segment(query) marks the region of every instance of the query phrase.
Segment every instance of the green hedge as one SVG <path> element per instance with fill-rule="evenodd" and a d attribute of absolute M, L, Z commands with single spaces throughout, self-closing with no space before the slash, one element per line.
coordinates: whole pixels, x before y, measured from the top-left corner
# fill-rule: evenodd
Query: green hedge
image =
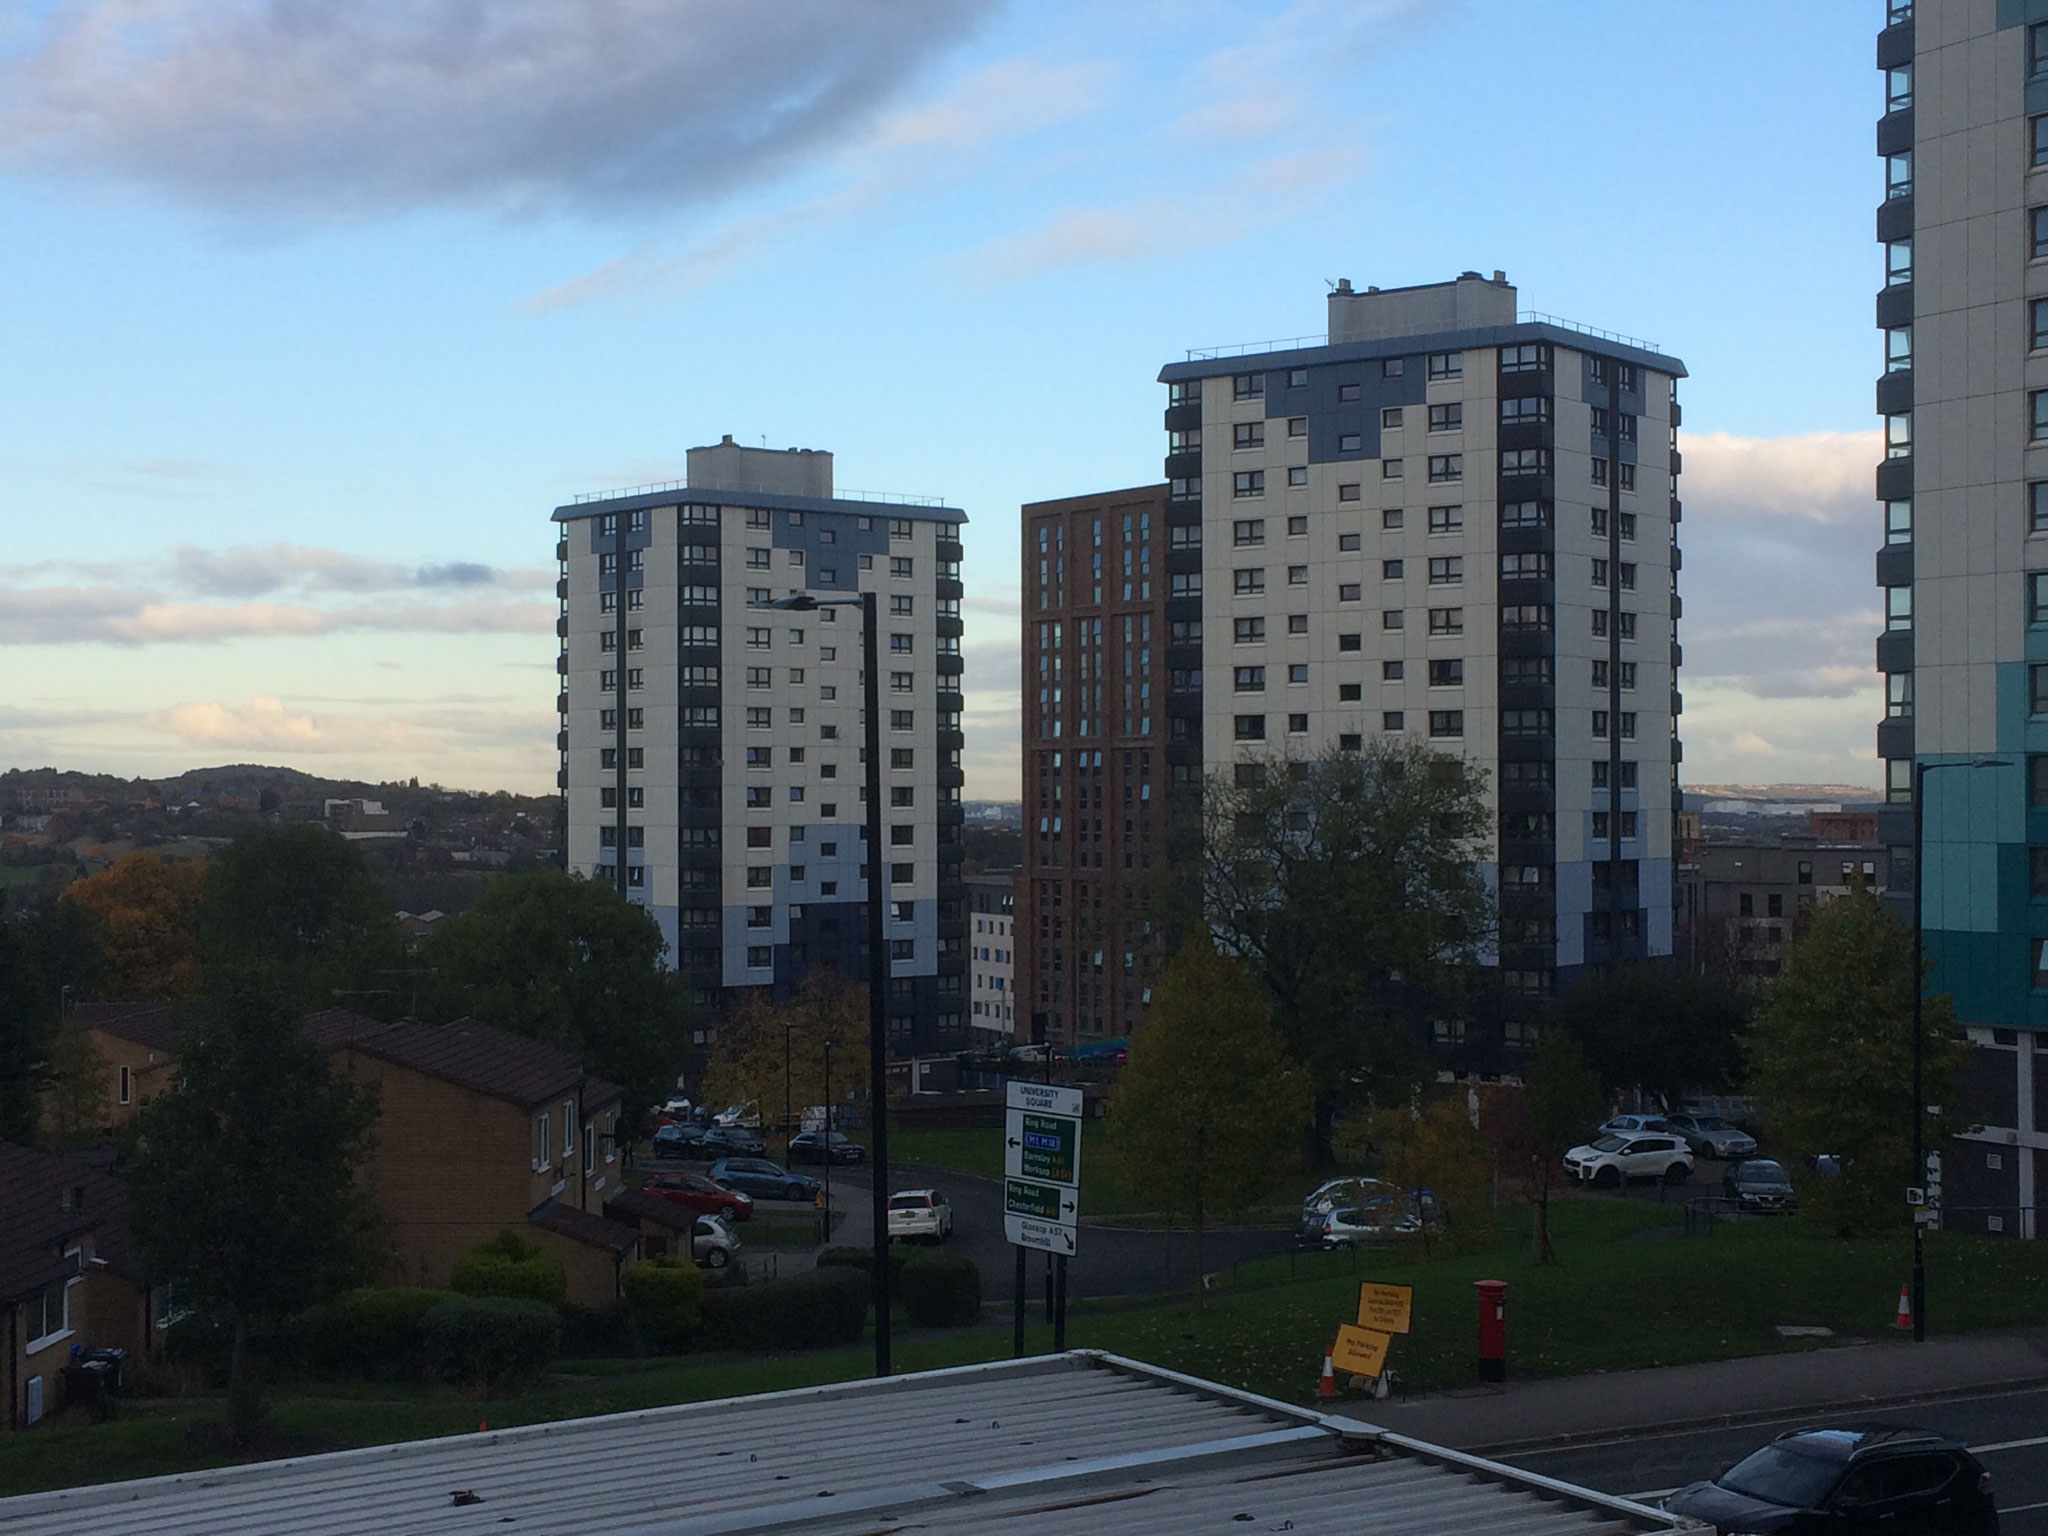
<path fill-rule="evenodd" d="M 456 1296 L 445 1299 L 423 1316 L 420 1326 L 425 1356 L 442 1379 L 486 1392 L 517 1387 L 535 1376 L 558 1352 L 561 1323 L 557 1308 L 541 1302 L 517 1298 Z"/>
<path fill-rule="evenodd" d="M 559 1306 L 566 1294 L 567 1280 L 564 1263 L 533 1240 L 507 1228 L 494 1237 L 473 1247 L 454 1262 L 449 1289 L 469 1296 L 523 1299 Z"/>
<path fill-rule="evenodd" d="M 305 1311 L 296 1321 L 294 1357 L 310 1371 L 381 1377 L 401 1377 L 419 1374 L 423 1366 L 421 1321 L 429 1311 L 449 1299 L 446 1292 L 417 1288 L 391 1287 L 354 1289 Z"/>
<path fill-rule="evenodd" d="M 630 1262 L 622 1272 L 622 1286 L 634 1323 L 650 1346 L 660 1350 L 674 1350 L 684 1347 L 698 1330 L 703 1318 L 705 1297 L 703 1274 L 692 1261 L 666 1254 Z"/>
<path fill-rule="evenodd" d="M 864 1269 L 829 1265 L 798 1277 L 704 1292 L 699 1344 L 705 1348 L 750 1351 L 812 1348 L 859 1343 L 867 1321 L 869 1282 Z"/>
<path fill-rule="evenodd" d="M 865 1272 L 871 1271 L 872 1250 L 865 1247 L 840 1245 L 824 1249 L 815 1262 L 817 1268 L 840 1267 L 857 1268 Z M 902 1244 L 892 1244 L 886 1249 L 892 1294 L 899 1290 L 904 1266 L 912 1256 L 912 1250 Z"/>
<path fill-rule="evenodd" d="M 909 1321 L 923 1327 L 955 1326 L 976 1321 L 981 1315 L 981 1280 L 977 1264 L 967 1257 L 933 1249 L 919 1252 L 904 1265 L 901 1274 L 900 1297 Z"/>

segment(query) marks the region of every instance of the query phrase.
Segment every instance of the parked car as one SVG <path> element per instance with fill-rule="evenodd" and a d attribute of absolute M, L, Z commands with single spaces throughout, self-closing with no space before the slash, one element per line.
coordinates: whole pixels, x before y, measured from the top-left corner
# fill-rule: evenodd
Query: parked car
<path fill-rule="evenodd" d="M 935 1188 L 900 1191 L 889 1197 L 887 1217 L 887 1236 L 890 1241 L 920 1237 L 941 1243 L 952 1234 L 953 1224 L 952 1208 L 945 1194 Z"/>
<path fill-rule="evenodd" d="M 786 1152 L 790 1163 L 811 1163 L 856 1164 L 865 1160 L 865 1146 L 842 1133 L 807 1130 L 791 1138 Z"/>
<path fill-rule="evenodd" d="M 695 1126 L 671 1122 L 657 1126 L 651 1141 L 652 1150 L 657 1157 L 689 1157 L 704 1155 L 704 1132 Z"/>
<path fill-rule="evenodd" d="M 711 1165 L 709 1176 L 712 1181 L 727 1188 L 741 1190 L 754 1197 L 810 1202 L 819 1186 L 808 1176 L 791 1172 L 771 1160 L 752 1157 L 723 1157 Z"/>
<path fill-rule="evenodd" d="M 720 1127 L 742 1127 L 750 1129 L 758 1129 L 762 1122 L 756 1101 L 749 1101 L 744 1104 L 731 1105 L 720 1111 L 713 1118 L 713 1125 Z"/>
<path fill-rule="evenodd" d="M 1329 1216 L 1339 1208 L 1367 1208 L 1392 1196 L 1393 1188 L 1376 1179 L 1357 1176 L 1341 1176 L 1325 1182 L 1305 1197 L 1296 1232 L 1298 1246 L 1309 1249 L 1323 1248 Z"/>
<path fill-rule="evenodd" d="M 1662 1500 L 1665 1511 L 1709 1522 L 1720 1532 L 1769 1533 L 1899 1532 L 1946 1536 L 1994 1536 L 1999 1527 L 1989 1475 L 1962 1444 L 1935 1433 L 1893 1425 L 1811 1427 L 1787 1432 L 1710 1480 L 1691 1483 Z"/>
<path fill-rule="evenodd" d="M 1695 1156 L 1731 1160 L 1751 1157 L 1757 1152 L 1757 1142 L 1753 1137 L 1717 1116 L 1675 1114 L 1665 1117 L 1669 1124 L 1685 1141 Z"/>
<path fill-rule="evenodd" d="M 1684 1135 L 1671 1120 L 1663 1116 L 1642 1114 L 1622 1114 L 1611 1118 L 1595 1129 L 1594 1136 L 1652 1134 L 1673 1135 L 1684 1141 Z"/>
<path fill-rule="evenodd" d="M 700 1267 L 713 1270 L 724 1269 L 736 1262 L 742 1245 L 738 1235 L 721 1216 L 706 1215 L 697 1218 L 692 1229 L 692 1257 Z"/>
<path fill-rule="evenodd" d="M 1731 1166 L 1724 1175 L 1723 1186 L 1726 1196 L 1745 1210 L 1770 1211 L 1789 1209 L 1795 1202 L 1794 1189 L 1784 1167 L 1774 1160 L 1753 1158 L 1740 1161 Z"/>
<path fill-rule="evenodd" d="M 664 1172 L 650 1175 L 640 1188 L 647 1193 L 700 1213 L 719 1215 L 729 1222 L 750 1219 L 753 1212 L 753 1198 L 744 1192 L 727 1188 L 700 1174 L 680 1172 Z"/>
<path fill-rule="evenodd" d="M 1693 1171 L 1693 1158 L 1676 1135 L 1616 1135 L 1606 1135 L 1567 1151 L 1563 1161 L 1566 1174 L 1592 1184 L 1618 1187 L 1628 1180 L 1653 1177 L 1674 1184 L 1683 1182 Z"/>
<path fill-rule="evenodd" d="M 703 1155 L 713 1158 L 728 1156 L 759 1156 L 766 1152 L 766 1143 L 758 1131 L 742 1127 L 714 1125 L 703 1133 L 702 1142 Z"/>

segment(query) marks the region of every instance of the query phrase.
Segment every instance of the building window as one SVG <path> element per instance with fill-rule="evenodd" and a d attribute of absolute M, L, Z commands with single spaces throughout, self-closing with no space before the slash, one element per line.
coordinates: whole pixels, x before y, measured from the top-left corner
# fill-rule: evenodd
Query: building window
<path fill-rule="evenodd" d="M 1263 691 L 1265 686 L 1265 668 L 1261 666 L 1243 666 L 1234 669 L 1234 681 L 1235 691 L 1242 693 Z"/>
<path fill-rule="evenodd" d="M 1404 680 L 1404 661 L 1400 659 L 1388 659 L 1381 662 L 1382 682 L 1398 682 Z"/>
<path fill-rule="evenodd" d="M 1454 556 L 1431 557 L 1428 564 L 1428 580 L 1430 585 L 1462 584 L 1462 557 Z"/>
<path fill-rule="evenodd" d="M 1429 406 L 1429 431 L 1433 433 L 1461 430 L 1462 426 L 1462 403 L 1451 402 Z"/>
<path fill-rule="evenodd" d="M 1388 406 L 1381 410 L 1381 427 L 1385 432 L 1400 429 L 1403 422 L 1403 408 L 1399 406 Z M 1357 386 L 1347 386 L 1354 389 Z"/>
<path fill-rule="evenodd" d="M 1388 559 L 1382 561 L 1382 578 L 1389 581 L 1402 579 L 1405 567 L 1403 559 Z"/>
<path fill-rule="evenodd" d="M 1891 460 L 1910 457 L 1912 453 L 1913 421 L 1911 412 L 1892 413 L 1885 417 L 1886 459 Z M 2033 398 L 2036 402 L 2034 435 L 2037 439 L 2048 435 L 2048 417 L 2044 417 L 2042 403 L 2048 392 L 2036 392 Z"/>
<path fill-rule="evenodd" d="M 1890 631 L 1904 631 L 1913 629 L 1913 588 L 1909 585 L 1886 587 L 1886 628 Z"/>
<path fill-rule="evenodd" d="M 1288 673 L 1288 681 L 1290 685 L 1299 684 L 1306 684 L 1308 680 L 1308 668 L 1306 663 L 1289 664 Z"/>
<path fill-rule="evenodd" d="M 1308 634 L 1308 614 L 1292 614 L 1287 616 L 1287 633 L 1292 634 Z"/>
<path fill-rule="evenodd" d="M 1341 433 L 1338 440 L 1338 452 L 1343 453 L 1359 453 L 1363 451 L 1362 434 L 1354 433 Z"/>
<path fill-rule="evenodd" d="M 2029 669 L 2029 682 L 2030 714 L 2037 716 L 2048 715 L 2048 664 L 2030 664 Z"/>
<path fill-rule="evenodd" d="M 1265 591 L 1264 572 L 1263 568 L 1239 568 L 1233 571 L 1233 595 L 1255 595 Z"/>
<path fill-rule="evenodd" d="M 1242 644 L 1263 642 L 1265 638 L 1265 619 L 1261 617 L 1235 619 L 1233 625 L 1234 643 Z"/>
<path fill-rule="evenodd" d="M 1404 524 L 1403 508 L 1389 508 L 1382 511 L 1381 518 L 1383 531 L 1397 531 L 1402 529 Z"/>
<path fill-rule="evenodd" d="M 1290 734 L 1303 734 L 1307 732 L 1309 727 L 1308 721 L 1310 717 L 1305 713 L 1290 713 L 1287 718 L 1287 729 Z"/>
<path fill-rule="evenodd" d="M 1447 535 L 1463 532 L 1463 514 L 1461 506 L 1433 506 L 1428 509 L 1428 532 L 1432 535 Z"/>
<path fill-rule="evenodd" d="M 1382 459 L 1381 470 L 1383 481 L 1404 478 L 1404 461 L 1399 458 Z"/>
<path fill-rule="evenodd" d="M 1264 520 L 1238 520 L 1233 523 L 1233 544 L 1238 547 L 1246 547 L 1264 545 Z"/>
<path fill-rule="evenodd" d="M 1399 732 L 1405 729 L 1405 718 L 1403 710 L 1383 711 L 1382 718 L 1382 730 L 1388 732 Z"/>
<path fill-rule="evenodd" d="M 1362 548 L 1362 535 L 1355 533 L 1340 533 L 1339 538 L 1339 546 L 1340 552 L 1359 552 Z"/>
<path fill-rule="evenodd" d="M 2030 209 L 2031 251 L 2031 259 L 2041 259 L 2048 256 L 2048 205 Z"/>
<path fill-rule="evenodd" d="M 2033 167 L 2048 166 L 2048 114 L 2039 114 L 2029 119 L 2031 153 L 2030 162 Z M 1910 192 L 1911 178 L 1910 151 L 1903 155 L 1888 156 L 1887 176 L 1888 184 L 1888 196 L 1901 195 L 1890 190 L 1895 173 L 1891 163 L 1902 159 L 1906 161 L 1905 174 L 1907 188 Z"/>
<path fill-rule="evenodd" d="M 1233 475 L 1233 496 L 1240 498 L 1263 496 L 1265 485 L 1264 471 L 1241 471 Z"/>
<path fill-rule="evenodd" d="M 1463 659 L 1437 659 L 1429 662 L 1429 683 L 1431 687 L 1463 685 Z"/>
<path fill-rule="evenodd" d="M 1302 586 L 1308 583 L 1308 567 L 1304 565 L 1291 565 L 1287 568 L 1288 584 L 1292 586 Z"/>
<path fill-rule="evenodd" d="M 1233 450 L 1245 450 L 1263 448 L 1265 444 L 1265 423 L 1261 421 L 1236 423 L 1233 430 Z"/>
<path fill-rule="evenodd" d="M 1398 378 L 1403 376 L 1405 359 L 1397 357 L 1383 359 L 1381 363 L 1381 374 L 1383 378 Z"/>
<path fill-rule="evenodd" d="M 1886 501 L 1886 543 L 1891 544 L 1911 543 L 1913 539 L 1912 502 L 1910 498 Z M 2048 531 L 2048 522 L 2042 521 L 2042 514 L 2048 514 L 2048 503 L 2030 491 L 2030 505 L 2033 521 L 2033 531 Z"/>
<path fill-rule="evenodd" d="M 1429 633 L 1433 636 L 1459 635 L 1463 633 L 1463 608 L 1430 608 L 1428 612 Z"/>
<path fill-rule="evenodd" d="M 2028 806 L 2048 806 L 2048 754 L 2038 754 L 2027 757 L 2028 785 Z"/>
<path fill-rule="evenodd" d="M 1910 371 L 1913 364 L 1912 329 L 1911 325 L 1888 328 L 1885 333 L 1886 343 L 1885 372 L 1890 373 Z M 2034 347 L 2042 346 L 2040 303 L 2036 302 Z"/>
<path fill-rule="evenodd" d="M 1237 715 L 1234 719 L 1234 739 L 1241 741 L 1256 741 L 1265 739 L 1265 717 L 1261 715 Z"/>
<path fill-rule="evenodd" d="M 1307 434 L 1307 417 L 1292 417 L 1287 419 L 1287 437 L 1292 438 L 1305 438 Z"/>
<path fill-rule="evenodd" d="M 1236 399 L 1249 399 L 1263 397 L 1265 390 L 1265 377 L 1263 373 L 1236 375 L 1233 380 L 1233 394 Z"/>
<path fill-rule="evenodd" d="M 1503 502 L 1500 512 L 1500 527 L 1508 528 L 1546 527 L 1550 525 L 1550 503 L 1538 501 Z"/>
<path fill-rule="evenodd" d="M 2033 625 L 2048 624 L 2048 572 L 2036 572 L 2026 573 L 2028 608 L 2028 624 Z"/>
<path fill-rule="evenodd" d="M 1551 573 L 1550 556 L 1547 552 L 1536 551 L 1523 553 L 1503 554 L 1500 558 L 1500 576 L 1503 581 L 1523 579 L 1548 579 Z"/>
<path fill-rule="evenodd" d="M 1913 157 L 1911 149 L 1885 156 L 1886 178 L 1886 199 L 1893 200 L 1909 197 L 1913 194 Z M 2048 158 L 2044 158 L 2044 147 L 2048 147 L 2048 137 L 2044 137 L 2041 126 L 2044 118 L 2036 118 L 2034 136 L 2034 165 L 2048 163 Z"/>
<path fill-rule="evenodd" d="M 1355 483 L 1343 483 L 1338 486 L 1338 502 L 1356 502 L 1360 500 L 1362 489 L 1361 484 Z"/>
<path fill-rule="evenodd" d="M 1431 738 L 1458 738 L 1464 735 L 1463 712 L 1458 710 L 1434 710 L 1429 712 L 1429 734 Z"/>
<path fill-rule="evenodd" d="M 1431 484 L 1456 482 L 1462 479 L 1462 454 L 1457 454 L 1430 456 L 1428 462 L 1428 477 Z"/>
<path fill-rule="evenodd" d="M 1383 610 L 1382 617 L 1382 631 L 1392 631 L 1404 629 L 1404 610 Z"/>
<path fill-rule="evenodd" d="M 1354 634 L 1339 634 L 1338 639 L 1338 648 L 1340 652 L 1359 652 L 1362 648 L 1362 635 Z"/>
<path fill-rule="evenodd" d="M 1912 241 L 1908 238 L 1886 243 L 1886 287 L 1912 284 L 1914 271 Z M 2036 231 L 2040 231 L 2043 227 L 2037 218 Z"/>
<path fill-rule="evenodd" d="M 1452 379 L 1462 377 L 1462 352 L 1443 352 L 1428 355 L 1428 378 L 1433 381 Z"/>

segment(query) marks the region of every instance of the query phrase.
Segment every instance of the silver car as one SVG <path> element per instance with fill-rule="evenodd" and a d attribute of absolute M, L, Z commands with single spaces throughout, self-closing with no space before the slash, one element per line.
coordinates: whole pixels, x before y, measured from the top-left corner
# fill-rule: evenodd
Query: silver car
<path fill-rule="evenodd" d="M 1753 1156 L 1759 1147 L 1754 1137 L 1716 1116 L 1705 1115 L 1673 1114 L 1664 1117 L 1673 1131 L 1681 1136 L 1696 1156 L 1727 1160 L 1737 1160 Z"/>
<path fill-rule="evenodd" d="M 702 1215 L 697 1218 L 692 1229 L 692 1256 L 700 1267 L 713 1270 L 723 1270 L 736 1262 L 742 1245 L 739 1238 L 723 1217 L 716 1215 Z"/>

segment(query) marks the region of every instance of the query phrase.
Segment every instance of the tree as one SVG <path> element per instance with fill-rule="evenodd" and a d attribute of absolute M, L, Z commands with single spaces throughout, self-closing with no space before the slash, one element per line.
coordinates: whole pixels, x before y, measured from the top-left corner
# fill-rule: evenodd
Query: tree
<path fill-rule="evenodd" d="M 80 1017 L 68 1015 L 49 1036 L 45 1050 L 38 1110 L 38 1144 L 54 1150 L 89 1147 L 103 1140 L 111 1118 L 109 1113 L 110 1069 Z"/>
<path fill-rule="evenodd" d="M 1205 1225 L 1213 1214 L 1241 1207 L 1265 1192 L 1298 1143 L 1299 1127 L 1310 1108 L 1311 1088 L 1272 1020 L 1269 1002 L 1245 965 L 1218 952 L 1204 935 L 1186 940 L 1163 973 L 1146 1026 L 1136 1034 L 1109 1105 L 1108 1147 L 1125 1182 L 1164 1211 L 1188 1217 L 1193 1230 L 1191 1311 L 1202 1309 Z"/>
<path fill-rule="evenodd" d="M 326 1053 L 304 1038 L 297 1003 L 287 995 L 244 990 L 220 995 L 181 1040 L 170 1087 L 143 1106 L 131 1123 L 128 1223 L 154 1284 L 168 1284 L 196 1311 L 225 1319 L 232 1337 L 226 1429 L 232 1441 L 246 1442 L 261 1413 L 248 1351 L 252 1325 L 301 1310 L 344 1288 L 364 1270 L 376 1212 L 353 1172 L 369 1151 L 377 1110 L 374 1093 L 331 1069 Z"/>
<path fill-rule="evenodd" d="M 309 823 L 287 823 L 246 830 L 218 854 L 208 869 L 197 910 L 202 979 L 209 992 L 252 991 L 286 998 L 301 1014 L 343 1004 L 362 1012 L 389 1017 L 400 999 L 404 953 L 396 920 L 360 853 L 340 836 Z"/>
<path fill-rule="evenodd" d="M 779 1119 L 786 1096 L 796 1118 L 807 1106 L 826 1103 L 825 1042 L 833 1042 L 839 1098 L 845 1098 L 845 1089 L 865 1081 L 869 1033 L 866 992 L 829 965 L 809 970 L 793 996 L 776 1000 L 767 988 L 752 989 L 738 1002 L 719 1031 L 705 1069 L 703 1093 L 712 1101 L 757 1105 L 766 1120 Z"/>
<path fill-rule="evenodd" d="M 585 1069 L 622 1085 L 629 1121 L 668 1094 L 686 1049 L 688 1010 L 683 984 L 663 963 L 666 945 L 653 918 L 609 886 L 550 868 L 492 880 L 466 912 L 443 921 L 422 951 L 421 1012 L 441 1021 L 467 1016 L 577 1053 Z"/>
<path fill-rule="evenodd" d="M 134 852 L 68 887 L 62 899 L 82 908 L 94 917 L 104 965 L 95 990 L 103 999 L 145 1001 L 189 997 L 196 991 L 200 969 L 196 916 L 207 867 L 198 861 L 167 861 L 150 852 Z"/>
<path fill-rule="evenodd" d="M 1824 1152 L 1840 1159 L 1840 1174 L 1806 1179 L 1802 1193 L 1808 1207 L 1845 1234 L 1898 1227 L 1907 1220 L 1904 1189 L 1923 1182 L 1923 1172 L 1910 1167 L 1913 1123 L 1911 1006 L 1916 977 L 1924 987 L 1927 968 L 1916 959 L 1911 930 L 1884 911 L 1870 891 L 1859 887 L 1821 907 L 1782 953 L 1780 973 L 1768 984 L 1748 1045 L 1749 1086 L 1762 1105 L 1767 1129 L 1777 1150 L 1796 1166 Z M 1925 998 L 1923 1009 L 1924 1103 L 1953 1107 L 1967 1047 L 1957 1036 L 1953 1001 L 1944 994 Z M 1961 1128 L 1957 1115 L 1924 1115 L 1925 1146 L 1932 1150 Z"/>
<path fill-rule="evenodd" d="M 1443 1234 L 1439 1227 L 1456 1231 L 1465 1242 L 1480 1240 L 1490 1228 L 1491 1206 L 1486 1194 L 1491 1168 L 1491 1145 L 1476 1126 L 1463 1094 L 1448 1094 L 1426 1102 L 1417 1097 L 1404 1106 L 1374 1109 L 1367 1118 L 1370 1137 L 1379 1150 L 1381 1176 L 1408 1196 L 1420 1227 L 1420 1242 L 1426 1257 Z M 1432 1213 L 1421 1197 L 1424 1190 L 1435 1194 L 1436 1212 Z"/>
<path fill-rule="evenodd" d="M 40 1096 L 51 1086 L 52 1050 L 67 1001 L 84 997 L 98 976 L 99 957 L 89 913 L 62 901 L 51 901 L 18 916 L 0 917 L 0 1139 L 27 1146 L 37 1140 Z"/>
<path fill-rule="evenodd" d="M 1332 1121 L 1345 1098 L 1401 1101 L 1423 1077 L 1422 1034 L 1429 1017 L 1461 1010 L 1464 986 L 1494 925 L 1494 904 L 1479 871 L 1488 846 L 1483 774 L 1462 760 L 1415 745 L 1377 742 L 1364 752 L 1338 752 L 1310 760 L 1276 758 L 1235 764 L 1231 780 L 1212 778 L 1204 793 L 1204 833 L 1194 886 L 1207 925 L 1222 948 L 1243 958 L 1270 996 L 1290 1051 L 1309 1074 L 1318 1149 L 1327 1155 Z"/>
<path fill-rule="evenodd" d="M 1557 1000 L 1554 1023 L 1574 1039 L 1610 1094 L 1637 1088 L 1668 1110 L 1678 1108 L 1688 1093 L 1726 1088 L 1736 1080 L 1741 1068 L 1741 1036 L 1748 1024 L 1749 1005 L 1739 992 L 1721 977 L 1689 973 L 1661 961 L 1643 961 L 1589 974 Z"/>
<path fill-rule="evenodd" d="M 1549 1202 L 1552 1186 L 1562 1158 L 1600 1119 L 1603 1101 L 1599 1079 L 1577 1045 L 1565 1034 L 1554 1030 L 1544 1035 L 1526 1075 L 1524 1093 L 1526 1141 L 1535 1200 L 1535 1263 L 1544 1264 L 1556 1261 L 1549 1225 Z"/>

